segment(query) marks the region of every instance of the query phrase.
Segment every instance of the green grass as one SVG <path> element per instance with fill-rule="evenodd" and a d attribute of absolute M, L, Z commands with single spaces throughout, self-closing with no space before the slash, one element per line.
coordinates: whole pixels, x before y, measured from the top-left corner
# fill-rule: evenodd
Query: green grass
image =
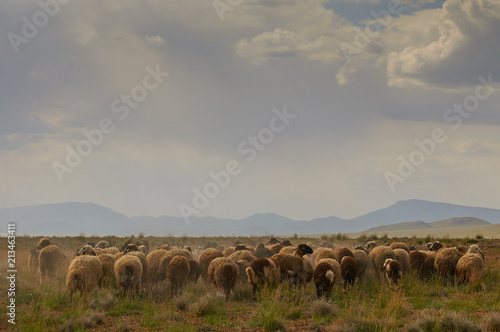
<path fill-rule="evenodd" d="M 477 286 L 459 285 L 444 285 L 437 277 L 425 282 L 412 273 L 405 274 L 399 288 L 390 288 L 385 281 L 367 275 L 362 281 L 357 281 L 351 290 L 346 293 L 339 287 L 335 287 L 328 301 L 316 299 L 314 283 L 310 283 L 304 288 L 289 287 L 285 284 L 260 289 L 257 302 L 252 301 L 251 287 L 245 283 L 235 288 L 228 303 L 223 297 L 217 296 L 213 287 L 205 285 L 201 280 L 196 284 L 190 283 L 184 288 L 181 296 L 172 298 L 167 281 L 154 286 L 147 285 L 142 293 L 134 297 L 120 296 L 115 288 L 101 289 L 82 297 L 76 293 L 71 304 L 62 278 L 43 286 L 39 285 L 37 276 L 30 275 L 25 265 L 19 267 L 17 301 L 17 325 L 11 329 L 17 331 L 90 331 L 94 329 L 124 331 L 148 330 L 185 331 L 210 331 L 248 329 L 254 328 L 266 331 L 290 331 L 310 329 L 320 331 L 444 331 L 469 330 L 500 331 L 500 261 L 499 241 L 475 237 L 487 257 L 487 270 Z M 75 243 L 88 242 L 87 238 L 58 238 L 57 242 L 68 246 L 68 254 L 74 253 Z M 425 243 L 434 239 L 429 235 L 429 239 L 409 238 L 401 240 L 413 243 Z M 466 239 L 447 238 L 446 241 L 453 245 L 465 243 L 473 237 Z M 323 241 L 298 237 L 293 243 Z M 19 242 L 33 244 L 37 238 L 20 238 Z M 261 239 L 246 238 L 239 241 L 253 244 Z M 340 236 L 354 245 L 362 241 Z M 0 292 L 4 292 L 6 285 L 5 280 L 0 280 Z M 223 241 L 218 239 L 203 238 L 195 241 Z M 162 240 L 151 238 L 150 244 L 154 246 Z M 336 241 L 337 233 L 326 236 Z M 0 313 L 6 314 L 3 304 Z M 19 252 L 26 257 L 30 252 Z"/>

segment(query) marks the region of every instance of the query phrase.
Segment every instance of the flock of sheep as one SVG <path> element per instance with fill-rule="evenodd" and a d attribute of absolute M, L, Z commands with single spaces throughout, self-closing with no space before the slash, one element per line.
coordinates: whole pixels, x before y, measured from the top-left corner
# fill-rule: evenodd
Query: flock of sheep
<path fill-rule="evenodd" d="M 415 248 L 401 242 L 394 242 L 388 245 L 379 245 L 372 241 L 352 249 L 341 247 L 336 248 L 329 242 L 316 247 L 310 243 L 293 246 L 288 240 L 281 243 L 273 238 L 265 245 L 261 243 L 255 248 L 241 243 L 224 249 L 213 244 L 208 244 L 203 248 L 178 247 L 170 248 L 168 244 L 150 252 L 148 241 L 127 242 L 119 249 L 103 241 L 80 248 L 67 269 L 67 259 L 60 248 L 44 237 L 31 252 L 29 266 L 31 273 L 40 272 L 40 283 L 44 283 L 53 277 L 58 270 L 67 271 L 66 284 L 71 299 L 74 292 L 87 293 L 99 287 L 115 286 L 124 293 L 136 293 L 147 283 L 157 283 L 168 279 L 172 295 L 179 295 L 187 281 L 197 282 L 199 278 L 223 292 L 227 300 L 237 282 L 248 282 L 252 288 L 254 301 L 260 286 L 265 284 L 288 283 L 301 287 L 313 280 L 318 297 L 328 297 L 334 286 L 343 287 L 346 292 L 356 281 L 369 273 L 386 280 L 391 287 L 396 287 L 404 274 L 414 270 L 423 281 L 437 274 L 444 283 L 454 282 L 476 284 L 485 271 L 485 258 L 477 245 L 471 245 L 467 250 L 464 246 L 446 247 L 439 241 Z"/>

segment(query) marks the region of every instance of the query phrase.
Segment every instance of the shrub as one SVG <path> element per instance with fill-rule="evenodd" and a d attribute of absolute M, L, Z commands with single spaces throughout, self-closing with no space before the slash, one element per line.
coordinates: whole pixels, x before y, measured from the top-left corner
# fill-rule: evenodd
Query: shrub
<path fill-rule="evenodd" d="M 483 326 L 485 331 L 492 332 L 500 332 L 500 314 L 496 313 L 485 317 Z"/>
<path fill-rule="evenodd" d="M 479 240 L 484 238 L 485 237 L 481 234 L 478 234 L 474 237 Z"/>
<path fill-rule="evenodd" d="M 209 294 L 199 299 L 201 300 L 194 305 L 194 311 L 197 316 L 204 316 L 213 315 L 224 314 L 225 301 L 223 297 Z"/>
<path fill-rule="evenodd" d="M 337 316 L 338 312 L 338 310 L 337 306 L 323 299 L 321 300 L 317 300 L 312 303 L 311 308 L 311 312 L 314 318 L 315 317 L 322 317 L 333 316 Z"/>
<path fill-rule="evenodd" d="M 481 330 L 477 325 L 462 315 L 455 313 L 451 314 L 446 314 L 439 323 L 440 330 L 445 331 L 466 331 L 471 332 L 476 331 L 480 332 Z"/>

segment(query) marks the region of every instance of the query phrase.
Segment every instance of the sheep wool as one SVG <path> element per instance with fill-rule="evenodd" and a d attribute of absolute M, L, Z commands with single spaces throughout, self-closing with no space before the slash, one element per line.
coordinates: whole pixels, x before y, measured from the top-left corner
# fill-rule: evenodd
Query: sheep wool
<path fill-rule="evenodd" d="M 61 249 L 56 245 L 51 244 L 45 247 L 40 250 L 39 259 L 40 284 L 44 283 L 50 280 L 56 273 L 56 272 L 64 269 L 64 265 L 67 264 L 67 260 Z"/>
<path fill-rule="evenodd" d="M 223 257 L 219 257 L 212 260 L 208 268 L 207 275 L 207 282 L 210 284 L 214 284 L 218 289 L 223 290 L 225 295 L 226 301 L 228 301 L 231 291 L 234 287 L 238 278 L 239 270 L 238 266 L 235 262 L 230 259 Z"/>
<path fill-rule="evenodd" d="M 132 255 L 124 255 L 116 261 L 114 267 L 115 276 L 117 281 L 118 288 L 125 292 L 131 291 L 140 290 L 142 281 L 142 265 L 139 257 Z"/>
<path fill-rule="evenodd" d="M 70 293 L 70 303 L 72 300 L 72 296 L 74 292 L 79 291 L 81 295 L 89 292 L 98 287 L 102 276 L 102 266 L 100 261 L 96 256 L 88 255 L 82 255 L 74 258 L 70 264 L 66 280 L 66 286 Z"/>
<path fill-rule="evenodd" d="M 485 271 L 485 267 L 484 260 L 480 254 L 476 253 L 468 252 L 458 260 L 456 269 L 457 271 L 457 282 L 462 284 L 464 283 L 468 283 L 473 286 L 477 285 L 478 281 L 483 275 Z"/>
<path fill-rule="evenodd" d="M 179 295 L 182 291 L 182 287 L 186 282 L 188 278 L 190 271 L 190 265 L 188 260 L 186 257 L 179 255 L 172 257 L 166 269 L 166 279 L 170 282 L 171 286 L 171 291 L 172 295 Z"/>

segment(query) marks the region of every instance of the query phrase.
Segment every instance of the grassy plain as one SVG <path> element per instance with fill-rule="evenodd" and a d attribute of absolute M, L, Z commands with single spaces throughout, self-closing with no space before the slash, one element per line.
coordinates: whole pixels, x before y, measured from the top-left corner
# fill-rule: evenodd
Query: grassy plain
<path fill-rule="evenodd" d="M 479 237 L 459 239 L 448 237 L 440 239 L 450 245 L 477 243 L 482 248 L 487 260 L 487 271 L 477 287 L 462 285 L 444 286 L 437 278 L 424 283 L 411 273 L 404 276 L 402 283 L 398 289 L 392 289 L 383 282 L 369 276 L 356 283 L 352 290 L 346 293 L 339 289 L 334 290 L 330 301 L 316 299 L 314 285 L 310 282 L 305 289 L 296 289 L 281 285 L 276 289 L 263 288 L 257 302 L 252 301 L 251 290 L 247 283 L 237 285 L 228 303 L 213 290 L 202 282 L 188 284 L 181 296 L 172 298 L 167 282 L 155 285 L 146 285 L 144 290 L 138 297 L 120 297 L 115 289 L 100 289 L 85 297 L 76 296 L 73 303 L 69 304 L 69 295 L 64 286 L 64 276 L 60 275 L 50 285 L 39 285 L 38 275 L 31 275 L 28 270 L 29 249 L 35 246 L 39 238 L 18 236 L 16 254 L 17 272 L 16 297 L 16 325 L 8 325 L 6 317 L 6 296 L 0 297 L 0 330 L 27 331 L 355 331 L 500 331 L 500 240 Z M 253 245 L 267 241 L 268 238 L 251 237 L 225 238 L 159 238 L 147 237 L 153 249 L 164 243 L 174 244 L 179 241 L 194 248 L 209 241 L 229 247 L 236 240 Z M 332 241 L 336 246 L 344 245 L 349 247 L 366 240 L 366 236 L 350 240 L 344 235 L 324 235 L 320 238 L 291 238 L 292 243 Z M 99 238 L 76 237 L 52 238 L 71 259 L 76 249 L 89 241 Z M 8 283 L 5 277 L 7 249 L 4 237 L 0 251 L 0 294 L 6 294 Z M 434 238 L 381 238 L 371 235 L 370 239 L 383 243 L 399 240 L 412 244 L 428 242 Z M 112 242 L 121 243 L 126 239 L 105 237 Z"/>

